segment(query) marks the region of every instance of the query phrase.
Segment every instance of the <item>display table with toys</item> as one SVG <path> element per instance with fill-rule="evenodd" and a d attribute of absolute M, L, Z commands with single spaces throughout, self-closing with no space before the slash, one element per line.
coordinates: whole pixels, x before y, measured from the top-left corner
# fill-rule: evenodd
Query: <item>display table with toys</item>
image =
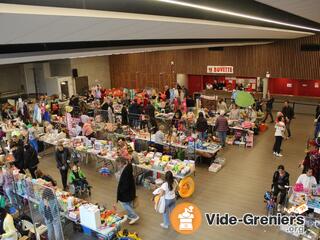
<path fill-rule="evenodd" d="M 38 205 L 41 203 L 44 190 L 50 188 L 54 193 L 60 207 L 60 215 L 68 220 L 81 225 L 86 234 L 94 234 L 104 239 L 110 240 L 114 238 L 117 232 L 121 229 L 121 225 L 127 220 L 127 216 L 119 214 L 114 206 L 110 211 L 97 205 L 75 197 L 69 192 L 63 191 L 56 187 L 52 187 L 51 183 L 47 182 L 42 179 L 31 179 L 15 170 L 13 171 L 15 182 L 15 193 L 19 196 L 29 201 L 34 205 Z"/>

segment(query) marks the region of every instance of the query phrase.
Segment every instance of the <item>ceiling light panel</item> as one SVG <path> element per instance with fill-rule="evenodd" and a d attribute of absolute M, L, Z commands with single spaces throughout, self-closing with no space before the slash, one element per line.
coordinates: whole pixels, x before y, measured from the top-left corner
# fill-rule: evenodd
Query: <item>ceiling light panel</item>
<path fill-rule="evenodd" d="M 283 26 L 291 27 L 311 31 L 320 32 L 320 29 L 316 28 L 313 28 L 305 26 L 288 23 L 265 18 L 263 18 L 251 15 L 243 14 L 235 12 L 217 8 L 206 6 L 180 1 L 170 0 L 152 0 L 154 1 L 161 2 L 188 7 L 206 11 L 228 15 L 247 19 L 275 24 Z"/>

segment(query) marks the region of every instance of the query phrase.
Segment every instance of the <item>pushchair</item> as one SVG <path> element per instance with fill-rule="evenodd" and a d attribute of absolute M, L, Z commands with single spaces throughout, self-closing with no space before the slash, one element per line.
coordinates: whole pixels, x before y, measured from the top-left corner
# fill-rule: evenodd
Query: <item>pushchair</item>
<path fill-rule="evenodd" d="M 83 194 L 88 194 L 86 195 L 91 196 L 91 187 L 86 179 L 85 175 L 80 168 L 76 165 L 74 165 L 69 175 L 69 185 L 70 183 L 69 189 L 72 194 L 77 197 Z"/>
<path fill-rule="evenodd" d="M 281 212 L 281 205 L 279 205 L 278 201 L 279 197 L 277 196 L 281 194 L 280 190 L 276 196 L 274 193 L 274 187 L 272 183 L 271 190 L 272 191 L 269 191 L 265 192 L 264 197 L 264 202 L 266 203 L 266 207 L 267 215 L 274 215 L 278 212 Z M 284 186 L 286 193 L 284 201 L 284 207 L 286 207 L 288 203 L 288 198 L 292 190 L 292 186 Z"/>
<path fill-rule="evenodd" d="M 91 196 L 91 188 L 92 188 L 89 184 L 86 179 L 76 179 L 78 180 L 74 180 L 72 184 L 70 184 L 69 189 L 72 194 L 77 197 L 78 197 L 84 194 L 90 196 Z"/>

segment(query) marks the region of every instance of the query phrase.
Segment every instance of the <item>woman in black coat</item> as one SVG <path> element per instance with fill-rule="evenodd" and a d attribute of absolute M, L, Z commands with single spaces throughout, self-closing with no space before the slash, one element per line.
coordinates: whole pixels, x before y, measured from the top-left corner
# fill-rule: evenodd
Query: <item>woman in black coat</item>
<path fill-rule="evenodd" d="M 17 136 L 13 136 L 12 139 L 11 147 L 14 158 L 14 166 L 20 170 L 20 173 L 25 173 L 24 170 L 24 145 L 23 140 L 18 138 Z"/>
<path fill-rule="evenodd" d="M 38 155 L 36 151 L 30 144 L 26 144 L 24 148 L 24 161 L 25 169 L 28 169 L 31 174 L 32 178 L 35 179 L 36 179 L 36 176 L 35 171 L 37 170 L 37 166 L 39 163 Z"/>
<path fill-rule="evenodd" d="M 135 182 L 133 174 L 133 169 L 132 164 L 128 162 L 125 158 L 119 157 L 116 159 L 116 163 L 118 170 L 116 176 L 119 181 L 117 191 L 117 201 L 119 201 L 128 214 L 129 224 L 131 225 L 138 221 L 139 217 L 135 212 L 133 208 L 133 203 L 136 197 L 136 189 Z"/>
<path fill-rule="evenodd" d="M 121 110 L 121 119 L 122 119 L 121 121 L 122 125 L 128 125 L 128 113 L 127 108 L 124 104 Z"/>
<path fill-rule="evenodd" d="M 66 148 L 64 148 L 62 144 L 58 144 L 56 152 L 56 158 L 57 168 L 59 169 L 63 186 L 63 190 L 66 190 L 67 188 L 67 182 L 69 166 L 70 154 L 69 150 Z"/>

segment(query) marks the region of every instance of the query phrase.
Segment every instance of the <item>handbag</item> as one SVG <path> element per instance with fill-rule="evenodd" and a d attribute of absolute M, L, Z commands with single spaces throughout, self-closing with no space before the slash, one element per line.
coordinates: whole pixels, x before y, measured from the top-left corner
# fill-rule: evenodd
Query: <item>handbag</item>
<path fill-rule="evenodd" d="M 136 209 L 139 205 L 139 200 L 137 196 L 136 196 L 134 200 L 133 201 L 133 208 Z"/>

